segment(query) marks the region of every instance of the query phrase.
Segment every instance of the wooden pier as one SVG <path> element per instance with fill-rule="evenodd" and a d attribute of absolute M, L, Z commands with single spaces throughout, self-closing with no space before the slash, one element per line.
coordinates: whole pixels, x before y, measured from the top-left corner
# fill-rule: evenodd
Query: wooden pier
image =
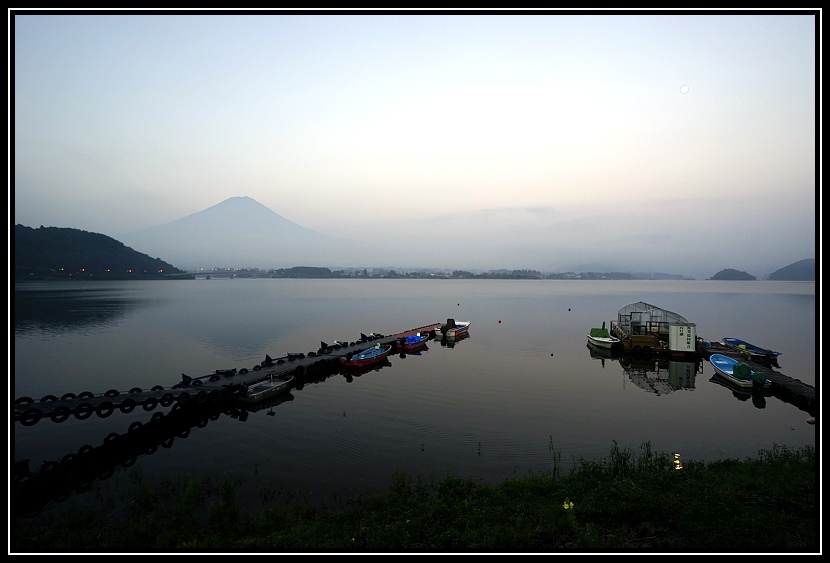
<path fill-rule="evenodd" d="M 815 387 L 777 371 L 768 358 L 748 355 L 719 342 L 713 342 L 705 347 L 699 347 L 700 356 L 707 360 L 711 354 L 720 354 L 737 359 L 748 364 L 753 371 L 763 372 L 771 382 L 770 390 L 775 397 L 785 402 L 792 404 L 813 416 L 817 415 L 817 407 Z"/>
<path fill-rule="evenodd" d="M 251 384 L 273 377 L 308 374 L 336 371 L 340 368 L 340 359 L 375 344 L 396 344 L 402 339 L 419 332 L 433 335 L 444 323 L 434 323 L 391 335 L 374 334 L 362 335 L 358 340 L 346 343 L 322 344 L 318 350 L 305 353 L 291 353 L 273 359 L 267 356 L 265 361 L 250 368 L 232 369 L 221 369 L 206 375 L 192 377 L 182 374 L 182 381 L 169 387 L 155 386 L 148 390 L 135 387 L 124 393 L 114 389 L 102 393 L 82 392 L 77 395 L 69 393 L 61 397 L 48 395 L 37 401 L 29 397 L 16 398 L 14 405 L 14 420 L 26 425 L 32 425 L 46 418 L 56 422 L 63 422 L 71 416 L 83 420 L 95 414 L 103 419 L 117 411 L 127 414 L 139 407 L 152 412 L 157 406 L 166 407 L 194 402 L 198 404 L 221 403 L 236 399 Z"/>

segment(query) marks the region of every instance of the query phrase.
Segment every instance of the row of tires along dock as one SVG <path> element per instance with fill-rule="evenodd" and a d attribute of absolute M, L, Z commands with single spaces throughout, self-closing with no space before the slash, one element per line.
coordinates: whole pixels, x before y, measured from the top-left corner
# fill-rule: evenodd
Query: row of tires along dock
<path fill-rule="evenodd" d="M 18 397 L 14 404 L 14 420 L 24 425 L 33 425 L 43 419 L 49 419 L 54 422 L 63 422 L 71 416 L 83 420 L 95 414 L 103 419 L 117 412 L 128 414 L 139 407 L 148 412 L 158 408 L 192 403 L 201 404 L 219 404 L 234 400 L 246 391 L 247 386 L 271 377 L 323 373 L 338 368 L 342 357 L 349 357 L 356 352 L 366 348 L 367 343 L 396 344 L 408 336 L 417 333 L 429 333 L 435 337 L 435 330 L 440 330 L 441 323 L 436 323 L 388 336 L 378 333 L 364 334 L 357 340 L 350 342 L 335 341 L 332 345 L 322 342 L 318 350 L 307 353 L 292 353 L 276 358 L 267 355 L 265 360 L 249 369 L 219 369 L 210 374 L 192 378 L 182 373 L 182 381 L 170 387 L 154 386 L 149 390 L 135 387 L 124 393 L 114 389 L 98 394 L 87 391 L 78 394 L 68 393 L 61 396 L 47 395 L 36 401 L 30 397 Z"/>

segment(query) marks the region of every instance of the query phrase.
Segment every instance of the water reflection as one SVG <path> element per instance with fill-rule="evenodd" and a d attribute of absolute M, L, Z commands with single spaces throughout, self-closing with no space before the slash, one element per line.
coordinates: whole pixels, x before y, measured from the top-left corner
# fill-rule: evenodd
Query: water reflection
<path fill-rule="evenodd" d="M 589 354 L 591 358 L 601 362 L 604 370 L 607 362 L 619 363 L 627 379 L 645 391 L 659 395 L 665 395 L 680 390 L 694 390 L 696 375 L 702 373 L 702 366 L 700 361 L 679 361 L 668 358 L 652 356 L 648 357 L 625 354 L 616 351 L 600 348 L 588 343 Z"/>
<path fill-rule="evenodd" d="M 610 360 L 612 359 L 619 358 L 620 354 L 616 350 L 614 351 L 608 349 L 597 347 L 589 342 L 585 345 L 588 347 L 591 358 L 601 361 L 602 367 L 604 370 L 606 360 Z"/>
<path fill-rule="evenodd" d="M 124 297 L 122 292 L 115 289 L 91 288 L 63 289 L 42 291 L 24 284 L 16 284 L 14 294 L 14 326 L 15 336 L 31 332 L 62 333 L 89 328 L 95 328 L 112 325 L 141 303 L 141 299 Z"/>
<path fill-rule="evenodd" d="M 442 337 L 438 338 L 439 334 L 440 333 L 436 332 L 436 341 L 438 341 L 442 347 L 449 348 L 455 348 L 456 344 L 470 338 L 470 333 L 465 333 L 459 336 L 451 338 L 446 338 L 448 337 L 442 335 Z"/>
<path fill-rule="evenodd" d="M 637 358 L 633 356 L 622 356 L 620 362 L 624 371 L 630 380 L 636 385 L 646 391 L 661 395 L 665 395 L 680 390 L 693 390 L 695 386 L 695 380 L 697 373 L 702 373 L 701 362 L 677 361 L 665 358 Z"/>
<path fill-rule="evenodd" d="M 709 381 L 727 389 L 731 391 L 733 396 L 741 402 L 745 402 L 751 399 L 753 405 L 757 408 L 762 409 L 766 407 L 766 397 L 772 396 L 771 390 L 767 388 L 753 386 L 752 388 L 739 388 L 730 384 L 716 374 L 711 377 Z"/>
<path fill-rule="evenodd" d="M 370 365 L 357 367 L 341 366 L 340 372 L 349 384 L 353 381 L 353 377 L 359 377 L 365 374 L 375 371 L 379 371 L 392 365 L 388 357 L 384 357 L 381 361 Z"/>
<path fill-rule="evenodd" d="M 186 439 L 193 430 L 204 428 L 208 423 L 219 420 L 223 415 L 241 422 L 247 421 L 249 413 L 268 409 L 267 415 L 274 415 L 274 409 L 280 405 L 294 400 L 294 396 L 289 391 L 260 403 L 197 403 L 177 404 L 167 413 L 155 412 L 145 424 L 137 420 L 132 423 L 125 434 L 109 433 L 99 446 L 84 445 L 76 452 L 69 452 L 59 460 L 45 462 L 33 472 L 28 459 L 16 460 L 13 467 L 11 494 L 11 509 L 14 516 L 32 517 L 38 514 L 49 504 L 55 501 L 63 502 L 73 495 L 88 490 L 94 482 L 109 479 L 119 466 L 128 467 L 134 465 L 138 458 L 156 453 L 160 447 L 166 449 L 172 448 L 177 439 Z"/>

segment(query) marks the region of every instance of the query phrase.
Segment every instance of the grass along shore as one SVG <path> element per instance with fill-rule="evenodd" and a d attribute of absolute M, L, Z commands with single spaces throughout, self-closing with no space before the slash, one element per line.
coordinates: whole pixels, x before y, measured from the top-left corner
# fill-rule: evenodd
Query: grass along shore
<path fill-rule="evenodd" d="M 150 553 L 165 552 L 272 553 L 364 553 L 368 552 L 429 553 L 492 552 L 496 553 L 599 552 L 748 553 L 820 553 L 817 462 L 812 445 L 797 451 L 778 446 L 760 451 L 757 458 L 710 462 L 680 461 L 667 454 L 655 454 L 647 441 L 638 453 L 619 449 L 614 441 L 609 458 L 579 463 L 568 475 L 560 475 L 559 458 L 554 453 L 552 470 L 490 485 L 450 476 L 435 481 L 396 473 L 388 493 L 354 495 L 336 507 L 313 507 L 297 501 L 286 504 L 267 484 L 257 484 L 263 509 L 254 515 L 240 506 L 240 479 L 181 479 L 148 486 L 137 471 L 132 474 L 126 502 L 97 494 L 95 506 L 83 505 L 35 518 L 15 518 L 10 527 L 10 553 Z"/>

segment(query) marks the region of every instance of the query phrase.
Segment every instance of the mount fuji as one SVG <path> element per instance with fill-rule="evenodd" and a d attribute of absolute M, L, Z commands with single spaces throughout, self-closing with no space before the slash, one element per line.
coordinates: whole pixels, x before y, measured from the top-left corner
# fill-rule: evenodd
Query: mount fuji
<path fill-rule="evenodd" d="M 338 267 L 377 266 L 392 260 L 393 253 L 371 242 L 328 236 L 306 228 L 290 221 L 249 197 L 232 197 L 202 211 L 159 226 L 123 234 L 118 237 L 121 242 L 137 251 L 161 258 L 179 268 L 190 269 L 221 267 L 248 268 L 278 268 L 298 266 Z"/>

